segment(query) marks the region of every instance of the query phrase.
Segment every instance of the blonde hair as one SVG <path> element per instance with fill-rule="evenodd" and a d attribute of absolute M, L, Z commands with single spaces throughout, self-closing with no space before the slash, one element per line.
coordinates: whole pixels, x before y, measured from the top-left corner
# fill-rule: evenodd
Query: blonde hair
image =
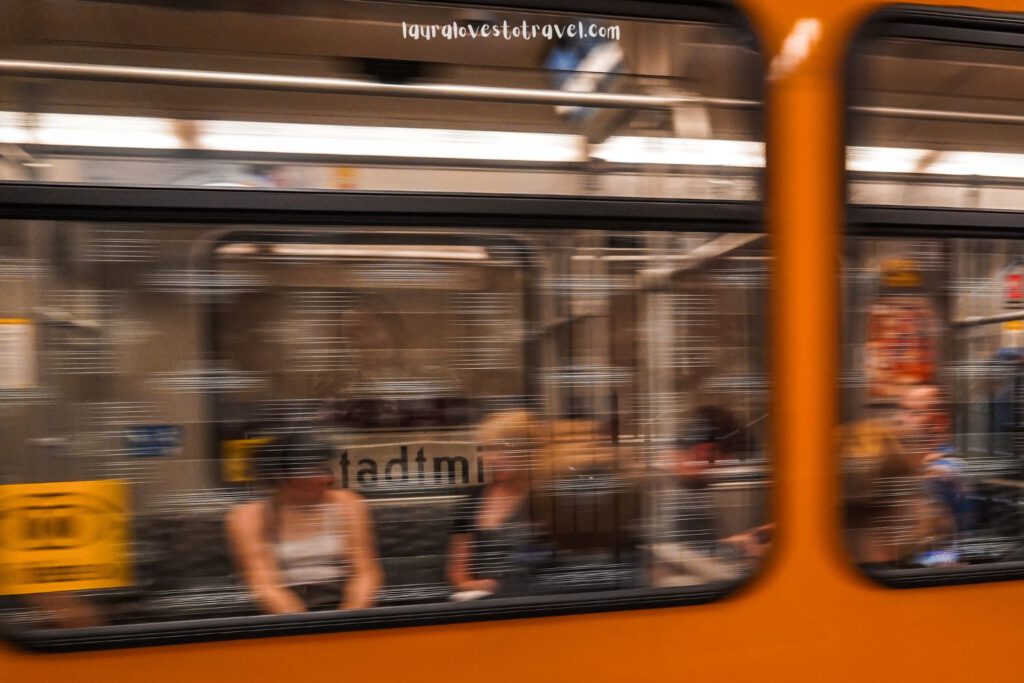
<path fill-rule="evenodd" d="M 846 520 L 854 533 L 856 553 L 859 560 L 865 562 L 902 560 L 925 548 L 929 542 L 948 533 L 949 520 L 920 493 L 915 457 L 903 447 L 897 435 L 897 429 L 892 421 L 876 419 L 862 421 L 843 427 L 838 434 L 846 481 L 845 492 L 847 502 L 854 505 L 857 517 Z"/>
<path fill-rule="evenodd" d="M 602 469 L 631 464 L 635 458 L 625 458 L 625 463 L 617 462 L 623 454 L 623 449 L 611 444 L 607 435 L 597 422 L 582 420 L 542 420 L 525 410 L 515 410 L 490 415 L 478 426 L 477 437 L 479 445 L 503 444 L 520 453 L 527 454 L 530 463 L 522 470 L 537 484 L 550 478 L 592 468 Z"/>
<path fill-rule="evenodd" d="M 594 421 L 576 420 L 558 420 L 548 423 L 544 457 L 544 461 L 553 474 L 562 475 L 594 468 L 610 468 L 615 466 L 618 455 L 618 449 L 612 445 L 608 436 L 600 424 Z"/>
<path fill-rule="evenodd" d="M 607 549 L 619 547 L 640 518 L 641 506 L 637 479 L 622 480 L 601 499 L 604 503 L 587 516 L 587 522 L 579 527 L 576 518 L 579 503 L 571 492 L 562 492 L 550 486 L 551 482 L 565 476 L 589 471 L 614 469 L 620 474 L 628 475 L 616 460 L 623 454 L 598 422 L 583 420 L 541 420 L 523 409 L 491 415 L 480 424 L 477 434 L 480 444 L 501 444 L 526 455 L 529 460 L 517 469 L 517 475 L 528 480 L 530 501 L 530 516 L 533 523 L 549 532 L 554 543 L 562 549 Z"/>
<path fill-rule="evenodd" d="M 910 455 L 903 447 L 896 433 L 895 425 L 887 420 L 874 419 L 861 421 L 842 427 L 839 432 L 840 451 L 847 474 L 847 497 L 854 499 L 870 497 L 872 489 L 879 478 L 910 477 L 917 474 Z"/>
<path fill-rule="evenodd" d="M 530 450 L 536 449 L 541 444 L 539 423 L 533 415 L 524 409 L 493 414 L 484 419 L 479 426 L 477 432 L 478 442 L 482 444 L 499 443 L 509 443 Z"/>

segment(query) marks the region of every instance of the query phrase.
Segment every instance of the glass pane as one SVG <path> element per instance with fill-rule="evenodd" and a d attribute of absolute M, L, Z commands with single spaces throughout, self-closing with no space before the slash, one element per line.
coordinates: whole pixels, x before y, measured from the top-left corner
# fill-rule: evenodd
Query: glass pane
<path fill-rule="evenodd" d="M 77 0 L 8 0 L 0 10 L 0 47 L 6 59 L 106 67 L 105 75 L 53 77 L 52 70 L 14 71 L 0 67 L 0 144 L 11 146 L 0 164 L 0 178 L 10 180 L 156 186 L 317 189 L 347 191 L 412 191 L 721 199 L 756 199 L 764 156 L 760 125 L 760 57 L 743 33 L 703 20 L 668 22 L 340 0 L 276 3 L 278 11 L 239 11 L 245 2 L 205 1 L 206 12 L 165 2 L 81 2 Z M 244 87 L 224 76 L 260 74 L 264 81 Z M 160 75 L 131 75 L 124 68 L 163 70 Z M 575 95 L 606 98 L 592 103 L 563 99 Z M 167 69 L 191 72 L 170 79 Z"/>
<path fill-rule="evenodd" d="M 433 609 L 533 604 L 538 598 L 582 599 L 599 592 L 724 587 L 751 575 L 772 537 L 767 513 L 765 303 L 768 260 L 763 235 L 667 231 L 537 230 L 135 225 L 116 223 L 9 221 L 0 225 L 0 275 L 4 292 L 0 380 L 3 613 L 8 624 L 20 629 L 141 624 L 301 611 L 393 607 L 392 616 Z"/>
<path fill-rule="evenodd" d="M 1024 485 L 1020 361 L 1024 340 L 1024 241 L 970 237 L 997 231 L 985 217 L 1012 217 L 982 210 L 1024 211 L 1024 123 L 1016 96 L 1024 84 L 1019 50 L 981 45 L 976 33 L 969 44 L 907 37 L 876 37 L 859 45 L 851 67 L 851 147 L 846 148 L 850 202 L 898 207 L 948 207 L 947 238 L 928 224 L 939 212 L 884 211 L 901 232 L 925 237 L 897 237 L 890 228 L 860 224 L 863 212 L 849 211 L 855 235 L 846 239 L 841 449 L 844 467 L 847 537 L 856 560 L 882 577 L 948 580 L 953 570 L 982 578 L 999 564 L 1024 560 L 1024 530 L 1020 513 Z M 891 24 L 885 32 L 924 35 L 929 28 Z M 1002 576 L 1013 569 L 1002 564 Z"/>
<path fill-rule="evenodd" d="M 847 304 L 844 399 L 846 422 L 840 438 L 845 459 L 849 537 L 858 560 L 875 568 L 950 567 L 1024 559 L 1020 509 L 1024 455 L 1019 435 L 1024 337 L 1024 242 L 1013 240 L 861 239 L 849 242 L 846 294 Z"/>
<path fill-rule="evenodd" d="M 850 121 L 850 145 L 847 149 L 848 195 L 851 203 L 899 206 L 925 206 L 982 209 L 1019 210 L 1024 204 L 1024 117 L 1021 113 L 1019 93 L 1024 91 L 1024 71 L 1020 67 L 1021 53 L 1015 49 L 894 37 L 861 42 L 851 64 Z"/>

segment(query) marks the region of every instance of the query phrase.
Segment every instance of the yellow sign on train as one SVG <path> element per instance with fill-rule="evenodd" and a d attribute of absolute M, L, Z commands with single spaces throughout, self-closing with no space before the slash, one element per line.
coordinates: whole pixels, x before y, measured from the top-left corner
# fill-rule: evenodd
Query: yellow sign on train
<path fill-rule="evenodd" d="M 21 594 L 120 587 L 131 584 L 132 576 L 128 545 L 129 541 L 128 486 L 124 481 L 106 480 L 5 485 L 0 487 L 0 594 Z"/>
<path fill-rule="evenodd" d="M 222 474 L 224 481 L 233 483 L 250 482 L 255 479 L 252 464 L 252 456 L 258 448 L 270 442 L 270 438 L 250 438 L 221 441 L 222 465 Z"/>

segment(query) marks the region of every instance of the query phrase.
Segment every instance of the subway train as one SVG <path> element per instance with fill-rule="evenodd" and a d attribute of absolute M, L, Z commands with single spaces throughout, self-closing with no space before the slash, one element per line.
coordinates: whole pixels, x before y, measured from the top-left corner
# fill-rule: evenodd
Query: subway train
<path fill-rule="evenodd" d="M 960 680 L 1017 680 L 1010 653 L 1022 634 L 1015 600 L 1024 600 L 1024 230 L 1024 8 L 1018 0 L 922 4 L 560 0 L 509 2 L 7 0 L 0 8 L 0 660 L 6 680 L 544 680 Z"/>

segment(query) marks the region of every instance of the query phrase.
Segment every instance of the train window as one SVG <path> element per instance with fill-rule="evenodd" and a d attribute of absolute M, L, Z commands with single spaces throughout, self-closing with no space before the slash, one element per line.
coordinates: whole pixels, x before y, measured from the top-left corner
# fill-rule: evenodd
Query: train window
<path fill-rule="evenodd" d="M 0 7 L 0 396 L 0 625 L 20 642 L 51 649 L 175 642 L 694 603 L 720 597 L 752 576 L 770 545 L 766 285 L 771 262 L 760 216 L 760 57 L 737 10 L 706 5 L 605 5 L 606 15 L 320 0 L 275 3 L 124 1 L 12 0 Z"/>
<path fill-rule="evenodd" d="M 308 0 L 250 5 L 222 0 L 183 5 L 159 1 L 8 0 L 0 11 L 0 142 L 9 152 L 0 159 L 0 179 L 10 181 L 158 186 L 311 189 L 343 191 L 406 191 L 749 200 L 758 197 L 764 153 L 760 128 L 761 59 L 749 33 L 733 26 L 731 9 L 676 8 L 674 21 L 347 0 Z"/>
<path fill-rule="evenodd" d="M 741 15 L 730 7 L 665 5 L 661 16 L 636 18 L 652 4 L 567 13 L 350 1 L 234 2 L 11 0 L 0 5 L 0 623 L 15 641 L 53 650 L 287 634 L 699 602 L 722 595 L 752 577 L 771 542 L 765 353 L 768 253 L 760 208 L 762 61 Z"/>
<path fill-rule="evenodd" d="M 1024 247 L 1020 232 L 1024 210 L 1024 120 L 1015 94 L 1024 90 L 1020 35 L 1024 17 L 919 8 L 882 11 L 863 29 L 850 57 L 847 157 L 848 233 L 845 244 L 842 424 L 838 439 L 843 464 L 847 537 L 855 559 L 874 576 L 893 586 L 1020 577 L 1024 568 L 1024 461 L 1022 381 L 1024 350 Z"/>
<path fill-rule="evenodd" d="M 768 258 L 763 233 L 560 229 L 203 226 L 51 221 L 6 221 L 1 225 L 5 316 L 1 321 L 3 442 L 1 615 L 8 630 L 103 646 L 131 639 L 225 637 L 262 630 L 359 627 L 397 620 L 422 621 L 705 599 L 751 576 L 773 533 L 767 513 L 765 303 Z M 292 621 L 280 614 L 321 610 L 327 622 Z"/>

